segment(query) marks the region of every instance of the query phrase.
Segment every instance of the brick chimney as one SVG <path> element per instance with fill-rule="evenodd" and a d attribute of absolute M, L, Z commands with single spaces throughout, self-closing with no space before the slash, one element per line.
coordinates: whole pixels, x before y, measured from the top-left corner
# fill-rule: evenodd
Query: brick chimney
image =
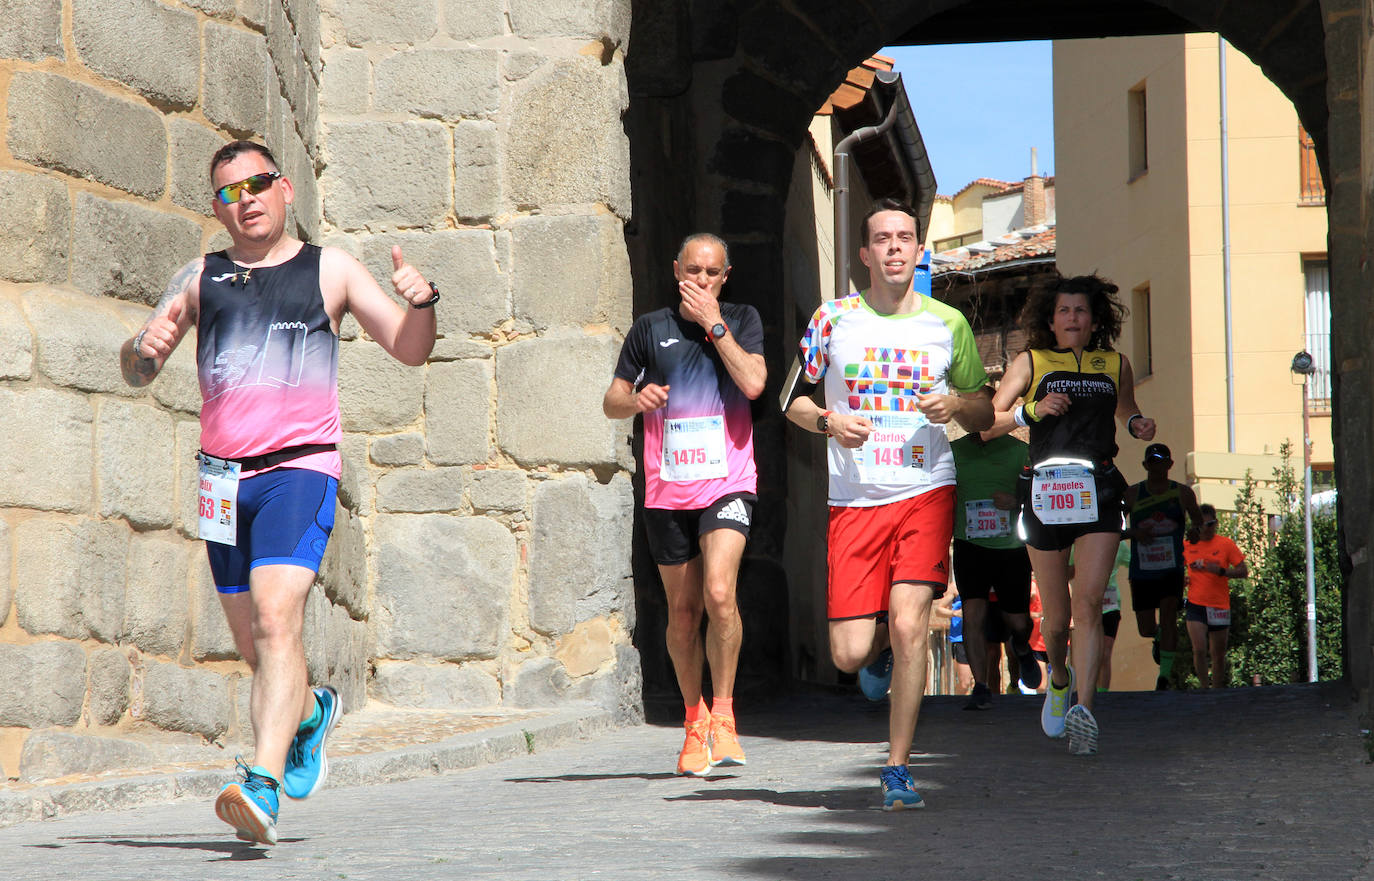
<path fill-rule="evenodd" d="M 1037 226 L 1046 222 L 1047 216 L 1047 210 L 1045 192 L 1045 179 L 1039 175 L 1034 174 L 1024 179 L 1023 194 L 1023 212 L 1024 222 L 1027 227 Z"/>

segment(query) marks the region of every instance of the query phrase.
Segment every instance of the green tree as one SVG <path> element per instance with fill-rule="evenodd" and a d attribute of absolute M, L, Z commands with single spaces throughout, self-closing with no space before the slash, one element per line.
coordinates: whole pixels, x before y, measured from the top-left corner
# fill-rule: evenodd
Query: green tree
<path fill-rule="evenodd" d="M 1273 470 L 1272 487 L 1277 498 L 1277 511 L 1264 512 L 1253 476 L 1248 474 L 1236 497 L 1236 515 L 1227 519 L 1222 530 L 1233 537 L 1248 560 L 1250 578 L 1232 581 L 1233 614 L 1229 656 L 1232 685 L 1307 681 L 1306 562 L 1302 496 L 1302 485 L 1291 464 L 1292 445 L 1286 442 L 1280 448 L 1281 465 Z M 1330 511 L 1314 511 L 1313 534 L 1318 630 L 1318 672 L 1323 679 L 1338 678 L 1344 672 L 1341 654 L 1342 580 L 1338 565 L 1335 515 Z M 1268 513 L 1280 515 L 1277 533 L 1270 533 Z"/>

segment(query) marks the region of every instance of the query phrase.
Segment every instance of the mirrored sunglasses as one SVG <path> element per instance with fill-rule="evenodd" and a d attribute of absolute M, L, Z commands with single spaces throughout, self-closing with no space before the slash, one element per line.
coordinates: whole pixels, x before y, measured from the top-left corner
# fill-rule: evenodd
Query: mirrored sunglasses
<path fill-rule="evenodd" d="M 231 204 L 239 201 L 244 190 L 251 194 L 256 195 L 268 189 L 272 183 L 280 178 L 281 174 L 275 170 L 254 175 L 244 180 L 226 185 L 215 191 L 215 195 L 222 204 Z"/>

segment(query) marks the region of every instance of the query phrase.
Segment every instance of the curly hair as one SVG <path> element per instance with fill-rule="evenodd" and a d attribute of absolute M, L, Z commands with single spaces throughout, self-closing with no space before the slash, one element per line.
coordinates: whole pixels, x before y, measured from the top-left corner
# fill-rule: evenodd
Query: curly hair
<path fill-rule="evenodd" d="M 1091 337 L 1088 348 L 1111 351 L 1129 311 L 1113 296 L 1120 290 L 1113 282 L 1094 274 L 1073 277 L 1060 276 L 1043 287 L 1039 287 L 1031 293 L 1019 315 L 1018 323 L 1026 335 L 1026 349 L 1041 349 L 1054 348 L 1058 345 L 1050 325 L 1059 294 L 1082 294 L 1087 296 L 1093 320 L 1097 327 Z"/>

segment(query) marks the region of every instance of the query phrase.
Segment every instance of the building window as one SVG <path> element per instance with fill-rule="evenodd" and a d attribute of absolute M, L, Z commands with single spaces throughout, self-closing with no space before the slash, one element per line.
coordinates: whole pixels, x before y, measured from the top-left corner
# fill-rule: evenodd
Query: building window
<path fill-rule="evenodd" d="M 1300 181 L 1299 204 L 1317 206 L 1326 205 L 1326 194 L 1317 158 L 1316 148 L 1313 140 L 1300 123 L 1298 130 L 1300 153 Z"/>
<path fill-rule="evenodd" d="M 1146 284 L 1133 289 L 1131 312 L 1133 352 L 1132 363 L 1135 379 L 1138 381 L 1152 375 L 1151 316 L 1150 286 Z"/>
<path fill-rule="evenodd" d="M 1313 357 L 1314 371 L 1309 380 L 1308 393 L 1309 410 L 1328 411 L 1331 405 L 1331 364 L 1329 263 L 1326 258 L 1304 259 L 1306 332 L 1305 339 L 1305 349 Z"/>
<path fill-rule="evenodd" d="M 1148 172 L 1147 104 L 1145 82 L 1128 91 L 1128 132 L 1129 180 L 1134 180 Z"/>

